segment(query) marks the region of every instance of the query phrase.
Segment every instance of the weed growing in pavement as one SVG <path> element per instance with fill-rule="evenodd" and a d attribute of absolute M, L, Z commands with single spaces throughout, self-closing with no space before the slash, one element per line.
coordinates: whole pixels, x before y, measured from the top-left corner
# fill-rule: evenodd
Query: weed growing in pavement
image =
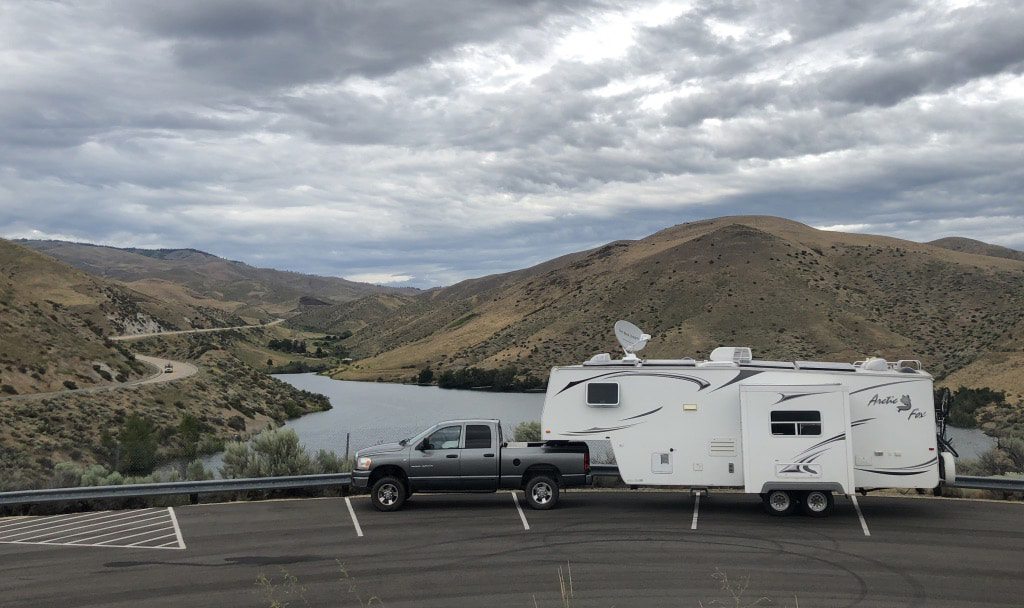
<path fill-rule="evenodd" d="M 312 605 L 306 597 L 306 589 L 298 583 L 298 578 L 281 568 L 281 581 L 276 582 L 262 573 L 258 577 L 256 583 L 259 592 L 269 608 L 287 608 L 294 605 L 308 607 Z M 364 599 L 357 587 L 356 579 L 351 576 L 340 560 L 335 560 L 341 575 L 339 581 L 345 586 L 347 594 L 358 603 L 361 608 L 367 608 L 375 604 L 380 606 L 384 606 L 382 599 L 375 595 Z"/>
<path fill-rule="evenodd" d="M 709 601 L 708 606 L 728 606 L 734 608 L 752 608 L 763 605 L 774 605 L 773 600 L 765 595 L 752 600 L 745 597 L 750 581 L 750 576 L 741 577 L 737 580 L 730 579 L 727 573 L 716 567 L 715 572 L 712 577 L 720 583 L 721 589 L 727 596 L 723 599 L 714 599 Z M 799 601 L 794 595 L 795 608 L 799 608 Z M 697 602 L 702 608 L 706 605 L 702 602 Z"/>

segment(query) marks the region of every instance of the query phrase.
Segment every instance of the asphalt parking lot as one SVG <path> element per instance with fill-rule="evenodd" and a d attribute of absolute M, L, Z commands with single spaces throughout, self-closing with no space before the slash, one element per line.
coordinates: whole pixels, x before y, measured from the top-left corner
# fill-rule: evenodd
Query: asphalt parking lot
<path fill-rule="evenodd" d="M 697 498 L 683 492 L 572 491 L 554 511 L 523 509 L 521 494 L 415 495 L 400 512 L 379 513 L 362 497 L 203 505 L 175 508 L 184 550 L 170 551 L 150 547 L 66 546 L 0 543 L 0 592 L 6 606 L 268 606 L 275 600 L 315 606 L 360 606 L 378 597 L 385 606 L 535 606 L 563 606 L 562 585 L 572 592 L 572 606 L 706 606 L 721 602 L 784 606 L 1018 606 L 1024 590 L 1020 567 L 1024 554 L 1024 504 L 882 496 L 839 498 L 830 518 L 816 519 L 798 515 L 780 518 L 764 514 L 757 496 L 723 493 Z"/>

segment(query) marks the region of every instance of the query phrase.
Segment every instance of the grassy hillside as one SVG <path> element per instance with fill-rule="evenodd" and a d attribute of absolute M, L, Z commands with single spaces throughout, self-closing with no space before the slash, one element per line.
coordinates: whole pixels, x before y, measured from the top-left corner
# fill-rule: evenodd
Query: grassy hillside
<path fill-rule="evenodd" d="M 18 243 L 63 261 L 90 274 L 122 282 L 136 290 L 160 298 L 227 310 L 250 319 L 266 319 L 270 316 L 295 310 L 304 296 L 335 303 L 350 301 L 373 293 L 417 293 L 414 289 L 397 289 L 355 282 L 335 277 L 325 277 L 253 267 L 241 262 L 227 260 L 195 249 L 125 249 L 61 241 L 24 241 Z"/>
<path fill-rule="evenodd" d="M 163 301 L 99 279 L 22 246 L 0 239 L 0 389 L 4 395 L 61 390 L 71 385 L 82 387 L 114 383 L 139 377 L 145 370 L 123 347 L 106 339 L 110 336 L 151 331 L 223 326 L 240 324 L 240 319 L 222 311 L 195 307 L 180 303 Z"/>
<path fill-rule="evenodd" d="M 246 365 L 221 347 L 219 334 L 194 334 L 153 338 L 138 347 L 158 356 L 195 361 L 200 371 L 196 376 L 161 384 L 149 384 L 95 393 L 73 393 L 0 401 L 0 492 L 45 485 L 54 472 L 54 465 L 69 461 L 81 464 L 98 463 L 112 469 L 115 463 L 114 445 L 132 417 L 138 416 L 152 424 L 158 464 L 199 452 L 217 450 L 227 441 L 246 437 L 254 431 L 308 412 L 329 409 L 329 402 L 323 396 L 297 390 Z M 185 430 L 185 422 L 190 418 L 198 434 L 190 435 Z"/>
<path fill-rule="evenodd" d="M 722 344 L 751 346 L 757 358 L 858 360 L 868 356 L 920 359 L 938 377 L 969 373 L 974 382 L 999 382 L 997 389 L 1024 394 L 1024 379 L 995 371 L 984 358 L 999 352 L 1012 359 L 1024 344 L 1024 262 L 878 236 L 819 231 L 795 222 L 771 217 L 731 217 L 675 226 L 638 241 L 620 241 L 512 273 L 469 281 L 386 305 L 377 300 L 365 300 L 297 316 L 289 325 L 327 332 L 354 331 L 346 343 L 359 361 L 334 372 L 337 377 L 359 379 L 407 377 L 418 368 L 497 367 L 511 365 L 543 375 L 551 365 L 579 362 L 595 353 L 619 351 L 610 327 L 619 318 L 629 319 L 655 337 L 643 354 L 651 358 L 700 357 Z"/>

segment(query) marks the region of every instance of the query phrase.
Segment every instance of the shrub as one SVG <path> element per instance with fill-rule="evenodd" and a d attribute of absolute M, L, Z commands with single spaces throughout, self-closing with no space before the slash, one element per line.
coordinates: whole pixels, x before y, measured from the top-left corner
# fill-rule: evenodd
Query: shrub
<path fill-rule="evenodd" d="M 3 384 L 0 388 L 0 392 L 13 395 L 17 394 L 17 390 L 11 385 L 7 384 Z"/>
<path fill-rule="evenodd" d="M 221 475 L 226 478 L 244 478 L 282 476 L 310 474 L 312 470 L 312 461 L 299 441 L 294 429 L 282 429 L 270 427 L 253 436 L 249 443 L 232 442 L 227 445 L 223 458 L 224 465 L 221 469 Z"/>
<path fill-rule="evenodd" d="M 539 421 L 522 421 L 515 428 L 513 434 L 514 441 L 520 442 L 541 441 L 541 426 Z"/>

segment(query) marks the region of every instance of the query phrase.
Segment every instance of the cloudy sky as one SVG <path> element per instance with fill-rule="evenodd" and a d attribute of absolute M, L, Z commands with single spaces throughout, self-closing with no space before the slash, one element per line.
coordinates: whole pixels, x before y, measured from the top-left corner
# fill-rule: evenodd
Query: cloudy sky
<path fill-rule="evenodd" d="M 0 4 L 0 237 L 61 239 L 117 246 L 195 248 L 249 264 L 372 282 L 427 287 L 519 268 L 618 239 L 639 238 L 678 223 L 735 214 L 779 215 L 817 227 L 927 241 L 956 234 L 1024 251 L 1024 9 L 1019 1 L 775 1 L 665 2 L 329 0 L 83 0 L 79 2 L 3 0 Z"/>

